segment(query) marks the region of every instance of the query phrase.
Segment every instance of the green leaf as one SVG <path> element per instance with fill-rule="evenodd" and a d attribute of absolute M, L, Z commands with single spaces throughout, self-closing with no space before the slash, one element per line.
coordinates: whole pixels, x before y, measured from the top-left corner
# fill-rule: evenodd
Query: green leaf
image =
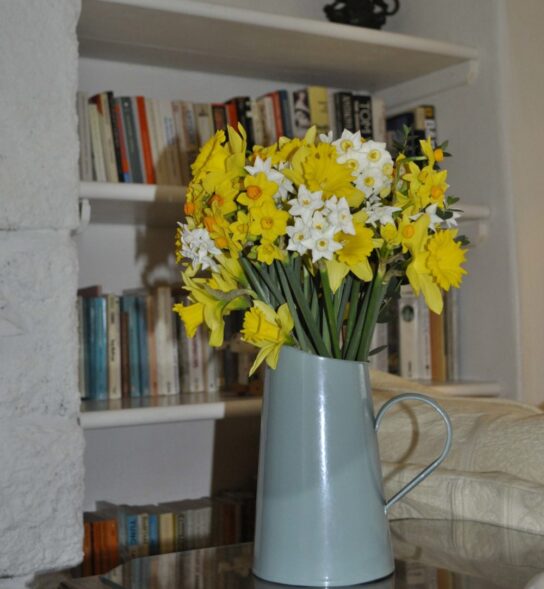
<path fill-rule="evenodd" d="M 375 355 L 388 348 L 388 344 L 384 344 L 373 349 L 368 353 L 368 357 Z"/>
<path fill-rule="evenodd" d="M 339 334 L 336 322 L 336 315 L 333 303 L 332 292 L 329 281 L 328 273 L 324 267 L 320 267 L 319 271 L 320 273 L 322 288 L 325 304 L 325 310 L 333 352 L 335 358 L 341 358 L 341 354 L 339 344 Z"/>

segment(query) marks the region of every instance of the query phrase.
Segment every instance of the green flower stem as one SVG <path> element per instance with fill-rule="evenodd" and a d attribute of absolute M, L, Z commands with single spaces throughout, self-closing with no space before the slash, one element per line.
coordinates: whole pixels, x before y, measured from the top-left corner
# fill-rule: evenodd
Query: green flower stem
<path fill-rule="evenodd" d="M 324 267 L 320 267 L 319 271 L 320 273 L 324 299 L 325 305 L 325 310 L 329 333 L 332 346 L 333 357 L 340 358 L 341 354 L 339 344 L 339 334 L 336 321 L 336 315 L 333 303 L 331 287 L 330 286 L 328 274 Z M 325 329 L 325 321 L 323 326 Z"/>
<path fill-rule="evenodd" d="M 278 268 L 274 261 L 272 268 L 280 283 L 292 317 L 293 319 L 296 336 L 300 345 L 303 350 L 315 354 L 316 351 L 310 339 L 306 334 L 300 320 L 297 309 L 292 296 L 287 279 Z"/>
<path fill-rule="evenodd" d="M 328 355 L 326 347 L 316 325 L 316 321 L 312 315 L 307 301 L 304 297 L 304 294 L 300 285 L 300 277 L 294 276 L 290 267 L 282 263 L 278 263 L 278 273 L 283 272 L 291 288 L 292 293 L 297 306 L 301 313 L 315 347 L 318 354 L 325 357 Z"/>
<path fill-rule="evenodd" d="M 370 293 L 369 300 L 365 315 L 361 339 L 357 355 L 358 361 L 368 361 L 368 357 L 373 333 L 379 314 L 381 306 L 387 287 L 387 283 L 384 279 L 385 272 L 385 268 L 380 265 L 377 273 L 373 281 Z"/>
<path fill-rule="evenodd" d="M 331 351 L 331 342 L 334 338 L 330 331 L 327 319 L 325 307 L 322 310 L 322 336 L 329 356 L 335 357 Z"/>
<path fill-rule="evenodd" d="M 352 286 L 353 279 L 349 274 L 342 286 L 342 291 L 340 301 L 337 312 L 337 324 L 342 328 L 344 321 L 344 317 L 345 311 L 350 294 Z"/>
<path fill-rule="evenodd" d="M 255 292 L 260 299 L 267 304 L 270 305 L 270 298 L 268 292 L 263 288 L 261 283 L 250 261 L 244 257 L 240 257 L 240 262 L 243 268 L 249 283 L 251 287 Z"/>
<path fill-rule="evenodd" d="M 274 282 L 269 275 L 266 267 L 254 265 L 253 268 L 262 280 L 266 285 L 268 289 L 275 299 L 278 306 L 285 302 L 285 298 Z"/>
<path fill-rule="evenodd" d="M 352 336 L 350 338 L 347 350 L 345 355 L 345 359 L 350 360 L 355 360 L 356 358 L 360 343 L 370 296 L 370 289 L 367 289 L 363 296 L 363 300 L 362 304 L 358 310 L 356 322 L 352 332 Z"/>
<path fill-rule="evenodd" d="M 358 279 L 352 282 L 349 304 L 349 310 L 344 343 L 343 347 L 344 357 L 346 356 L 347 350 L 352 338 L 354 328 L 357 316 L 357 312 L 360 296 L 361 284 Z"/>

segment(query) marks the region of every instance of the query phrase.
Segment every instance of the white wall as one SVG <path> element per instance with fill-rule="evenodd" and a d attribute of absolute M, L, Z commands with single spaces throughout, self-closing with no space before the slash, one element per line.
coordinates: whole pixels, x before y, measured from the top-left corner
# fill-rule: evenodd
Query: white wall
<path fill-rule="evenodd" d="M 544 267 L 541 254 L 544 250 L 544 233 L 542 225 L 544 218 L 544 190 L 542 182 L 542 161 L 544 126 L 542 113 L 544 84 L 544 69 L 542 62 L 544 51 L 544 36 L 541 29 L 544 24 L 544 3 L 538 0 L 527 0 L 521 4 L 507 0 L 502 5 L 502 39 L 504 44 L 501 55 L 503 68 L 502 102 L 506 131 L 505 135 L 506 163 L 510 169 L 510 185 L 513 201 L 513 218 L 515 222 L 517 256 L 516 260 L 520 299 L 521 367 L 522 399 L 530 403 L 541 405 L 544 401 L 544 315 L 541 310 L 544 294 Z"/>
<path fill-rule="evenodd" d="M 448 161 L 450 192 L 468 203 L 489 205 L 492 213 L 488 238 L 469 253 L 468 274 L 461 288 L 460 295 L 462 347 L 461 352 L 461 371 L 463 378 L 475 377 L 498 381 L 503 389 L 503 395 L 512 398 L 523 398 L 519 386 L 519 328 L 517 319 L 520 291 L 517 281 L 516 250 L 517 245 L 512 214 L 513 208 L 508 178 L 510 164 L 504 149 L 505 115 L 502 105 L 502 96 L 505 91 L 499 57 L 504 46 L 504 40 L 501 35 L 501 3 L 496 0 L 455 0 L 409 0 L 401 3 L 401 11 L 389 20 L 387 30 L 416 34 L 445 41 L 467 44 L 479 50 L 479 74 L 474 84 L 430 96 L 426 100 L 436 106 L 439 140 L 448 139 L 453 158 Z"/>
<path fill-rule="evenodd" d="M 77 281 L 77 257 L 70 231 L 77 223 L 77 159 L 78 149 L 74 97 L 77 74 L 77 48 L 75 29 L 80 7 L 78 0 L 8 0 L 1 3 L 0 35 L 0 466 L 0 587 L 21 587 L 35 572 L 65 567 L 76 563 L 81 558 L 83 479 L 83 438 L 77 420 L 79 405 L 76 376 L 77 344 L 75 321 L 75 293 Z"/>

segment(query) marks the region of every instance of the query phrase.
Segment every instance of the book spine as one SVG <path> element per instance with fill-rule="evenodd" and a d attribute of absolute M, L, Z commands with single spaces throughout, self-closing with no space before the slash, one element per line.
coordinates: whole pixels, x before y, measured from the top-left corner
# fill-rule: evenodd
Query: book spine
<path fill-rule="evenodd" d="M 148 345 L 149 367 L 150 395 L 157 396 L 159 393 L 158 374 L 157 361 L 157 348 L 155 330 L 155 304 L 154 297 L 150 295 L 146 295 L 146 307 L 147 339 Z"/>
<path fill-rule="evenodd" d="M 254 140 L 256 145 L 264 146 L 266 141 L 265 134 L 264 123 L 263 119 L 261 115 L 261 110 L 258 105 L 256 100 L 251 100 L 251 116 L 253 128 L 254 136 Z"/>
<path fill-rule="evenodd" d="M 419 378 L 418 369 L 420 365 L 420 349 L 418 333 L 418 325 L 419 323 L 417 298 L 408 284 L 401 287 L 401 295 L 399 301 L 399 337 L 400 375 L 409 378 Z"/>
<path fill-rule="evenodd" d="M 330 128 L 328 100 L 328 90 L 324 87 L 316 86 L 308 87 L 308 101 L 310 112 L 311 125 L 315 125 L 318 134 L 324 133 L 327 134 Z"/>
<path fill-rule="evenodd" d="M 213 126 L 215 131 L 222 130 L 226 129 L 227 125 L 227 114 L 225 105 L 221 103 L 212 103 L 211 107 L 212 109 Z"/>
<path fill-rule="evenodd" d="M 202 146 L 213 136 L 213 124 L 210 105 L 206 103 L 196 103 L 194 106 L 198 132 L 199 145 Z"/>
<path fill-rule="evenodd" d="M 264 115 L 264 124 L 266 139 L 267 143 L 271 145 L 277 141 L 278 137 L 275 121 L 274 110 L 274 106 L 272 97 L 267 95 L 268 96 L 264 96 L 260 99 L 262 102 L 262 108 Z"/>
<path fill-rule="evenodd" d="M 139 535 L 138 514 L 126 514 L 126 549 L 128 558 L 132 559 L 140 556 L 139 551 L 140 540 L 139 539 Z"/>
<path fill-rule="evenodd" d="M 143 176 L 142 169 L 138 147 L 136 130 L 136 126 L 132 104 L 132 101 L 130 97 L 122 97 L 121 100 L 123 116 L 123 127 L 125 131 L 128 157 L 132 176 L 132 181 L 136 183 L 143 183 Z"/>
<path fill-rule="evenodd" d="M 136 148 L 138 155 L 141 168 L 142 179 L 142 183 L 148 183 L 146 172 L 142 142 L 141 130 L 139 117 L 138 112 L 138 106 L 136 97 L 130 97 L 131 107 L 134 124 L 134 128 L 136 144 Z"/>
<path fill-rule="evenodd" d="M 247 135 L 247 143 L 249 147 L 255 144 L 253 128 L 251 117 L 251 107 L 250 98 L 247 96 L 243 96 L 235 98 L 236 102 L 238 118 L 244 127 L 246 131 Z"/>
<path fill-rule="evenodd" d="M 119 138 L 120 158 L 122 174 L 121 179 L 122 182 L 128 183 L 132 182 L 132 177 L 128 155 L 128 149 L 126 139 L 126 134 L 123 122 L 123 116 L 121 98 L 114 98 L 114 111 Z"/>
<path fill-rule="evenodd" d="M 164 129 L 164 134 L 166 142 L 166 158 L 170 183 L 176 185 L 181 185 L 180 158 L 177 141 L 175 126 L 174 122 L 171 102 L 166 100 L 159 101 Z"/>
<path fill-rule="evenodd" d="M 281 102 L 280 97 L 278 92 L 274 92 L 270 94 L 272 101 L 274 117 L 275 134 L 277 138 L 284 136 L 285 133 L 283 125 L 281 106 Z"/>
<path fill-rule="evenodd" d="M 89 116 L 88 95 L 82 92 L 78 92 L 77 97 L 78 131 L 80 146 L 80 155 L 79 160 L 80 178 L 84 181 L 93 181 L 92 156 L 91 136 Z"/>
<path fill-rule="evenodd" d="M 372 139 L 374 135 L 373 126 L 372 99 L 370 95 L 357 95 L 353 97 L 357 105 L 357 118 L 356 125 L 361 134 L 364 139 Z"/>
<path fill-rule="evenodd" d="M 238 129 L 238 122 L 239 122 L 237 113 L 236 104 L 230 100 L 229 102 L 225 103 L 225 108 L 226 106 L 228 124 L 236 130 Z"/>
<path fill-rule="evenodd" d="M 99 116 L 100 134 L 101 134 L 106 174 L 107 181 L 114 183 L 119 182 L 115 152 L 111 120 L 108 97 L 106 93 L 102 93 L 90 98 L 97 106 Z"/>
<path fill-rule="evenodd" d="M 156 126 L 155 121 L 153 103 L 152 99 L 146 98 L 144 99 L 147 125 L 148 126 L 153 172 L 154 182 L 158 185 L 160 182 L 158 170 L 160 152 L 158 143 Z"/>
<path fill-rule="evenodd" d="M 93 177 L 96 182 L 106 182 L 106 173 L 102 143 L 100 132 L 98 108 L 95 104 L 90 103 L 88 108 L 89 110 L 89 114 L 91 137 L 92 150 L 93 172 Z"/>
<path fill-rule="evenodd" d="M 121 383 L 122 387 L 121 390 L 123 399 L 130 398 L 131 383 L 130 382 L 130 357 L 129 344 L 128 313 L 125 307 L 124 299 L 122 297 L 120 301 L 121 313 L 120 323 L 121 331 Z"/>
<path fill-rule="evenodd" d="M 87 353 L 85 339 L 85 299 L 79 295 L 77 298 L 78 326 L 78 380 L 80 395 L 81 400 L 88 396 L 87 388 L 87 383 L 88 379 L 87 370 Z"/>
<path fill-rule="evenodd" d="M 280 99 L 282 124 L 284 135 L 288 137 L 293 137 L 294 129 L 293 131 L 291 108 L 289 98 L 289 93 L 285 90 L 279 90 L 278 93 Z"/>
<path fill-rule="evenodd" d="M 192 393 L 203 392 L 205 389 L 205 382 L 203 364 L 202 341 L 200 333 L 203 329 L 199 328 L 193 338 L 188 339 L 187 343 L 188 353 L 189 379 L 189 383 L 188 392 Z"/>
<path fill-rule="evenodd" d="M 343 125 L 342 102 L 342 93 L 336 92 L 333 96 L 334 106 L 335 136 L 339 138 L 343 130 Z"/>
<path fill-rule="evenodd" d="M 106 300 L 103 296 L 90 299 L 95 310 L 94 316 L 95 326 L 95 381 L 94 398 L 100 400 L 108 399 L 108 368 L 107 345 L 107 313 Z"/>
<path fill-rule="evenodd" d="M 124 182 L 124 176 L 122 164 L 121 145 L 120 135 L 115 107 L 115 101 L 113 93 L 110 91 L 105 93 L 107 98 L 109 117 L 112 131 L 112 135 L 118 182 Z"/>
<path fill-rule="evenodd" d="M 121 388 L 121 357 L 120 340 L 121 336 L 120 317 L 120 304 L 119 297 L 112 295 L 107 295 L 107 308 L 108 324 L 107 328 L 108 344 L 108 397 L 111 399 L 118 399 L 122 397 Z"/>
<path fill-rule="evenodd" d="M 454 381 L 460 379 L 460 368 L 459 364 L 460 350 L 459 325 L 459 294 L 457 289 L 450 289 L 446 296 L 446 334 L 447 378 Z"/>
<path fill-rule="evenodd" d="M 142 153 L 143 158 L 146 182 L 149 184 L 155 184 L 155 178 L 150 133 L 147 118 L 145 98 L 142 95 L 135 98 L 140 132 Z"/>
<path fill-rule="evenodd" d="M 178 337 L 178 333 L 176 323 L 176 317 L 172 309 L 173 305 L 173 299 L 170 291 L 169 306 L 168 308 L 169 312 L 169 322 L 172 346 L 170 352 L 172 355 L 172 373 L 173 389 L 172 394 L 176 395 L 180 393 L 181 380 L 180 377 L 179 348 L 180 343 Z"/>
<path fill-rule="evenodd" d="M 431 368 L 432 380 L 436 382 L 445 382 L 447 378 L 446 349 L 445 344 L 445 312 L 439 315 L 429 310 L 430 316 L 430 328 L 431 350 Z"/>
<path fill-rule="evenodd" d="M 175 545 L 175 528 L 174 513 L 159 513 L 159 536 L 160 553 L 163 554 L 174 552 L 176 548 Z"/>
<path fill-rule="evenodd" d="M 303 138 L 311 125 L 311 120 L 309 102 L 309 98 L 307 89 L 303 89 L 293 92 L 294 125 L 294 133 L 296 137 Z"/>
<path fill-rule="evenodd" d="M 157 513 L 149 513 L 148 516 L 149 542 L 149 555 L 155 555 L 160 553 L 159 534 L 159 521 Z"/>
<path fill-rule="evenodd" d="M 84 525 L 83 552 L 83 559 L 81 571 L 82 571 L 82 576 L 89 576 L 93 574 L 92 549 L 92 540 L 91 523 L 85 520 Z"/>
<path fill-rule="evenodd" d="M 430 313 L 422 294 L 417 298 L 418 310 L 418 332 L 420 351 L 420 365 L 418 378 L 428 380 L 432 379 L 431 358 L 431 342 L 430 319 Z"/>
<path fill-rule="evenodd" d="M 127 316 L 128 346 L 128 353 L 130 380 L 130 398 L 136 398 L 140 397 L 141 390 L 140 383 L 139 353 L 138 332 L 138 321 L 135 297 L 132 295 L 124 295 L 122 300 Z"/>
<path fill-rule="evenodd" d="M 346 129 L 351 132 L 355 132 L 356 130 L 355 116 L 353 94 L 349 92 L 342 92 L 341 95 L 342 130 Z"/>
<path fill-rule="evenodd" d="M 145 295 L 138 295 L 135 300 L 136 306 L 136 312 L 138 324 L 137 328 L 138 336 L 139 379 L 140 381 L 140 396 L 150 396 L 150 390 L 149 363 L 147 324 L 147 308 Z"/>
<path fill-rule="evenodd" d="M 424 126 L 425 138 L 430 139 L 433 147 L 436 147 L 438 143 L 437 127 L 435 111 L 435 107 L 432 105 L 423 105 L 421 108 L 423 109 L 424 121 Z"/>
<path fill-rule="evenodd" d="M 202 352 L 204 372 L 205 381 L 204 386 L 206 393 L 211 394 L 216 394 L 219 390 L 219 359 L 217 350 L 209 345 L 209 339 L 208 330 L 201 330 L 202 344 Z"/>
<path fill-rule="evenodd" d="M 373 119 L 372 121 L 373 135 L 374 141 L 386 143 L 386 118 L 385 101 L 381 98 L 372 97 L 372 114 Z"/>

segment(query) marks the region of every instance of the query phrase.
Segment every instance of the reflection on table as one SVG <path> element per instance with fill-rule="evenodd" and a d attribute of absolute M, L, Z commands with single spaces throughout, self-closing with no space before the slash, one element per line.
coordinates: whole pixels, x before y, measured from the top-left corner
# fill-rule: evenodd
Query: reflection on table
<path fill-rule="evenodd" d="M 396 570 L 393 576 L 376 582 L 359 586 L 369 589 L 544 589 L 544 537 L 475 522 L 431 520 L 401 520 L 390 523 L 396 562 Z M 277 589 L 282 586 L 262 581 L 251 574 L 252 544 L 241 544 L 182 552 L 136 559 L 118 567 L 105 576 L 75 580 L 63 584 L 70 589 L 120 589 Z"/>

